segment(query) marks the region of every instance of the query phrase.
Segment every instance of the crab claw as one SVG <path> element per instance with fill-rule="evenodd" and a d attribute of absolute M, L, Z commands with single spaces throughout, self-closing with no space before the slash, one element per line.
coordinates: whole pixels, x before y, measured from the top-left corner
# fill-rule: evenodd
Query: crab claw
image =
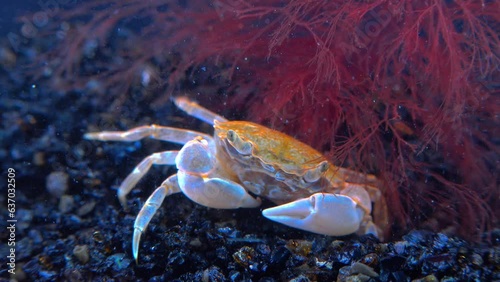
<path fill-rule="evenodd" d="M 364 212 L 350 197 L 338 194 L 316 193 L 308 198 L 302 199 L 279 206 L 267 209 L 263 211 L 263 215 L 268 219 L 296 228 L 324 235 L 337 236 L 347 235 L 356 232 L 359 228 L 364 216 Z"/>

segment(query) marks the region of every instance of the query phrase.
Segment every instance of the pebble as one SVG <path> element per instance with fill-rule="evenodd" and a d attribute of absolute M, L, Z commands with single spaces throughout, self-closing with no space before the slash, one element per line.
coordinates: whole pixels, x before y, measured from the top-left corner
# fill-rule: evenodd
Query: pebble
<path fill-rule="evenodd" d="M 220 268 L 216 266 L 212 266 L 212 267 L 205 269 L 202 274 L 201 281 L 206 282 L 226 281 L 226 278 Z"/>
<path fill-rule="evenodd" d="M 429 275 L 427 276 L 426 276 L 421 279 L 416 279 L 412 281 L 414 282 L 437 282 L 440 280 L 436 278 L 435 275 Z"/>
<path fill-rule="evenodd" d="M 115 272 L 119 272 L 126 268 L 131 264 L 131 260 L 123 253 L 120 253 L 112 255 L 106 259 L 106 264 L 109 265 Z"/>
<path fill-rule="evenodd" d="M 366 275 L 372 277 L 376 277 L 380 276 L 374 271 L 374 269 L 364 264 L 358 262 L 354 262 L 351 266 L 350 271 L 351 274 L 361 274 Z"/>
<path fill-rule="evenodd" d="M 68 188 L 68 183 L 69 175 L 64 172 L 52 172 L 47 176 L 46 181 L 46 188 L 49 193 L 53 196 L 57 198 L 59 198 L 67 192 Z"/>
<path fill-rule="evenodd" d="M 81 206 L 76 212 L 77 215 L 80 216 L 84 216 L 90 213 L 95 208 L 96 202 L 94 201 L 90 201 Z"/>
<path fill-rule="evenodd" d="M 202 245 L 202 243 L 199 238 L 195 238 L 191 240 L 189 244 L 194 247 L 201 247 Z"/>
<path fill-rule="evenodd" d="M 36 152 L 33 156 L 33 163 L 37 166 L 42 166 L 46 164 L 45 156 L 44 152 Z"/>
<path fill-rule="evenodd" d="M 69 195 L 62 195 L 59 202 L 59 211 L 62 213 L 67 213 L 73 209 L 74 207 L 74 200 L 73 196 Z"/>
<path fill-rule="evenodd" d="M 64 276 L 66 280 L 66 281 L 73 282 L 81 282 L 86 281 L 83 277 L 82 273 L 77 269 L 66 269 L 64 272 Z"/>
<path fill-rule="evenodd" d="M 33 211 L 28 209 L 20 209 L 17 211 L 16 218 L 18 223 L 17 224 L 18 231 L 23 232 L 29 228 L 32 222 L 33 218 Z"/>
<path fill-rule="evenodd" d="M 88 246 L 86 245 L 76 245 L 73 250 L 73 254 L 82 264 L 86 264 L 89 260 L 90 259 Z"/>
<path fill-rule="evenodd" d="M 233 254 L 233 259 L 239 264 L 244 267 L 248 267 L 252 263 L 254 258 L 255 258 L 256 254 L 255 250 L 251 247 L 247 246 L 243 247 Z"/>
<path fill-rule="evenodd" d="M 481 267 L 483 265 L 483 261 L 484 262 L 482 257 L 478 254 L 474 253 L 473 255 L 472 253 L 471 259 L 471 263 L 476 266 L 479 267 Z"/>
<path fill-rule="evenodd" d="M 288 281 L 293 282 L 309 282 L 311 281 L 307 276 L 303 275 L 299 275 L 299 276 L 294 278 Z"/>
<path fill-rule="evenodd" d="M 306 256 L 311 252 L 312 246 L 312 242 L 311 242 L 307 240 L 289 240 L 286 245 L 287 249 L 291 252 L 302 256 Z"/>

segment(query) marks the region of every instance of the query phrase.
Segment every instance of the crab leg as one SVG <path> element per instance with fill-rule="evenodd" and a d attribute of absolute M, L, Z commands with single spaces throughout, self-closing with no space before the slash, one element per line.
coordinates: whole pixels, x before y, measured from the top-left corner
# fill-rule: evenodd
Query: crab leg
<path fill-rule="evenodd" d="M 286 225 L 292 227 L 320 234 L 334 236 L 341 236 L 350 234 L 356 232 L 359 228 L 364 218 L 365 214 L 364 209 L 360 208 L 354 200 L 347 196 L 337 194 L 323 193 L 316 193 L 308 198 L 299 200 L 279 206 L 267 209 L 263 211 L 263 215 L 269 219 Z"/>
<path fill-rule="evenodd" d="M 88 140 L 112 141 L 131 142 L 140 140 L 147 137 L 155 139 L 179 144 L 183 145 L 195 138 L 199 136 L 207 140 L 212 140 L 211 136 L 199 132 L 171 127 L 161 126 L 152 124 L 154 125 L 136 127 L 127 131 L 108 131 L 89 133 L 85 133 L 84 138 Z"/>
<path fill-rule="evenodd" d="M 174 97 L 173 100 L 176 106 L 188 114 L 209 124 L 214 125 L 214 120 L 221 122 L 227 122 L 228 120 L 221 116 L 206 109 L 202 107 L 198 104 L 190 100 L 185 97 Z"/>
<path fill-rule="evenodd" d="M 177 175 L 174 174 L 165 180 L 151 195 L 147 200 L 144 205 L 141 209 L 135 221 L 134 226 L 134 230 L 132 246 L 133 256 L 137 263 L 140 239 L 143 232 L 147 227 L 152 218 L 155 214 L 163 202 L 166 196 L 176 193 L 181 191 L 178 185 L 177 179 Z"/>
<path fill-rule="evenodd" d="M 143 159 L 125 179 L 120 185 L 118 189 L 118 198 L 122 206 L 126 209 L 126 197 L 130 191 L 134 188 L 137 183 L 150 169 L 152 165 L 175 165 L 175 159 L 180 151 L 165 151 L 163 152 L 155 153 Z"/>
<path fill-rule="evenodd" d="M 383 240 L 385 235 L 380 228 L 375 225 L 371 216 L 372 210 L 372 202 L 375 203 L 374 215 L 378 221 L 379 224 L 388 224 L 388 218 L 386 206 L 384 199 L 381 195 L 381 192 L 373 186 L 348 183 L 340 192 L 340 194 L 347 196 L 354 200 L 360 208 L 362 208 L 365 212 L 365 217 L 357 233 L 360 234 L 372 234 L 381 240 Z"/>

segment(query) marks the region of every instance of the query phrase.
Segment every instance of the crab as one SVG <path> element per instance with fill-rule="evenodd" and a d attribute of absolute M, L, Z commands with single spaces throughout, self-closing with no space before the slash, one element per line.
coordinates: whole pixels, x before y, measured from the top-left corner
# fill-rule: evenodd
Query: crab
<path fill-rule="evenodd" d="M 263 216 L 276 222 L 314 233 L 333 236 L 342 236 L 354 233 L 371 234 L 381 238 L 387 223 L 387 208 L 379 188 L 380 184 L 375 176 L 361 173 L 333 165 L 320 153 L 309 146 L 287 135 L 261 125 L 246 121 L 231 121 L 206 109 L 184 97 L 172 98 L 176 106 L 192 116 L 213 125 L 214 129 L 214 136 L 190 130 L 156 125 L 142 126 L 125 131 L 105 131 L 85 134 L 84 138 L 91 140 L 110 141 L 136 141 L 147 137 L 184 145 L 179 151 L 165 151 L 152 154 L 141 161 L 121 184 L 118 190 L 118 198 L 122 206 L 126 207 L 126 196 L 153 165 L 175 165 L 178 171 L 169 177 L 152 193 L 143 206 L 135 220 L 132 247 L 133 258 L 137 261 L 141 236 L 166 197 L 173 194 L 181 192 L 194 202 L 207 207 L 219 209 L 254 208 L 261 206 L 261 198 L 265 198 L 279 205 L 262 211 Z"/>

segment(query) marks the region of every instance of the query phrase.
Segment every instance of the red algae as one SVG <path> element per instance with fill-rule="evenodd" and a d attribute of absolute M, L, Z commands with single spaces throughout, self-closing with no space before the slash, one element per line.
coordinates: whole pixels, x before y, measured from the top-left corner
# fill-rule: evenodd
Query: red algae
<path fill-rule="evenodd" d="M 211 100 L 225 102 L 224 110 L 247 113 L 244 118 L 285 132 L 326 153 L 336 164 L 375 174 L 386 183 L 385 195 L 391 211 L 395 234 L 412 226 L 423 226 L 441 230 L 448 227 L 471 240 L 497 225 L 499 190 L 498 103 L 498 87 L 500 59 L 500 4 L 496 1 L 231 1 L 171 3 L 156 1 L 128 1 L 121 3 L 106 0 L 104 4 L 87 3 L 74 10 L 64 11 L 57 17 L 60 22 L 82 22 L 70 29 L 56 50 L 46 52 L 43 58 L 59 87 L 89 89 L 88 80 L 98 80 L 104 89 L 118 100 L 125 99 L 133 81 L 150 65 L 160 68 L 153 73 L 161 89 L 169 93 L 193 89 L 204 94 L 197 97 L 207 106 Z M 132 32 L 132 41 L 116 41 L 116 27 L 138 18 L 143 25 Z M 119 55 L 101 62 L 88 56 L 89 45 L 102 50 L 114 42 Z M 185 85 L 203 69 L 208 69 L 211 85 Z M 88 60 L 103 65 L 99 73 L 84 73 L 82 66 Z M 212 103 L 213 110 L 222 110 L 223 103 Z M 158 100 L 165 101 L 169 94 Z"/>

